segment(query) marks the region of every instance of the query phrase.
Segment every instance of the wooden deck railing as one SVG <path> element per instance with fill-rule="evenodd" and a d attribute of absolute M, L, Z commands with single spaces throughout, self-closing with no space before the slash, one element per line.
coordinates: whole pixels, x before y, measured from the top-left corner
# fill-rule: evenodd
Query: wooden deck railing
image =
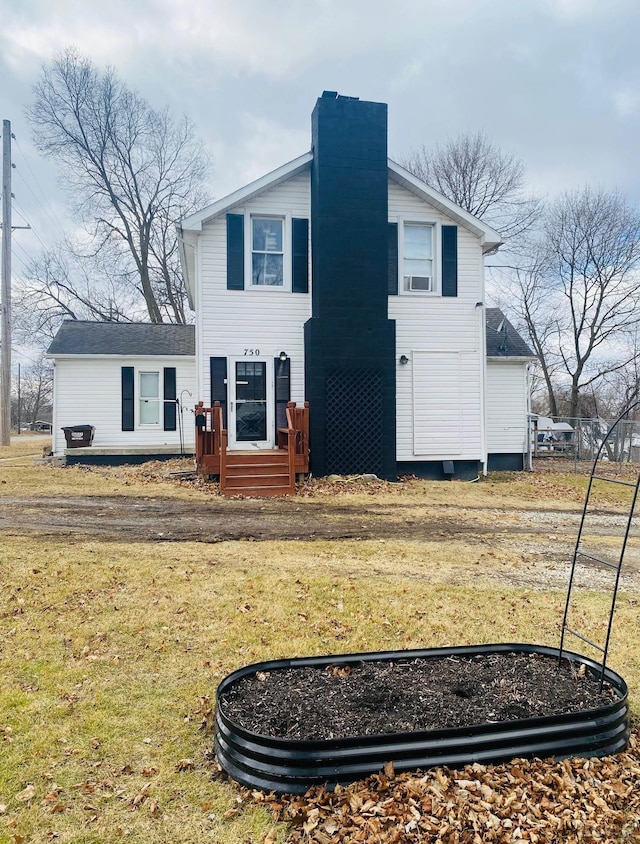
<path fill-rule="evenodd" d="M 220 402 L 215 402 L 213 407 L 205 407 L 201 401 L 195 408 L 196 434 L 196 466 L 199 473 L 205 475 L 218 475 L 223 486 L 226 478 L 227 450 L 227 431 L 223 425 L 223 417 Z M 278 429 L 277 448 L 288 451 L 290 477 L 295 481 L 295 475 L 309 473 L 309 405 L 307 401 L 299 408 L 295 402 L 288 402 L 286 410 L 287 427 Z"/>
<path fill-rule="evenodd" d="M 297 473 L 307 473 L 309 468 L 309 403 L 305 401 L 303 407 L 298 407 L 295 402 L 289 402 L 286 409 L 287 427 L 278 429 L 278 448 L 288 450 L 295 463 Z"/>
<path fill-rule="evenodd" d="M 295 493 L 296 474 L 308 473 L 308 436 L 309 418 L 308 405 L 306 401 L 303 407 L 298 408 L 294 402 L 288 402 L 286 410 L 287 427 L 278 429 L 278 448 L 288 452 L 288 468 L 290 492 Z"/>
<path fill-rule="evenodd" d="M 222 408 L 217 400 L 213 407 L 205 408 L 202 402 L 198 403 L 194 409 L 196 429 L 195 444 L 195 451 L 196 467 L 199 473 L 207 475 L 212 474 L 219 475 L 221 466 L 226 464 L 227 432 L 223 425 Z"/>

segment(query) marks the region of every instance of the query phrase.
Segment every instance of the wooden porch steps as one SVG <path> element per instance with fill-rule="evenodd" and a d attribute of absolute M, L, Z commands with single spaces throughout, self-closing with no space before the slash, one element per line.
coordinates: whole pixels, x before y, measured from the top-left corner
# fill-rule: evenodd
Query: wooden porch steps
<path fill-rule="evenodd" d="M 254 497 L 278 496 L 295 494 L 295 478 L 290 479 L 289 473 L 288 452 L 281 449 L 246 452 L 226 451 L 226 479 L 221 491 L 227 497 L 238 495 Z"/>
<path fill-rule="evenodd" d="M 228 451 L 228 432 L 224 427 L 223 410 L 219 401 L 215 401 L 212 407 L 207 408 L 201 401 L 194 407 L 196 427 L 196 465 L 198 473 L 205 478 L 218 476 L 222 494 L 229 496 L 241 495 L 253 497 L 292 495 L 296 493 L 296 475 L 309 473 L 309 407 L 307 402 L 300 408 L 293 402 L 288 402 L 286 408 L 286 427 L 279 427 L 277 431 L 277 448 L 270 450 L 255 449 L 242 451 Z"/>

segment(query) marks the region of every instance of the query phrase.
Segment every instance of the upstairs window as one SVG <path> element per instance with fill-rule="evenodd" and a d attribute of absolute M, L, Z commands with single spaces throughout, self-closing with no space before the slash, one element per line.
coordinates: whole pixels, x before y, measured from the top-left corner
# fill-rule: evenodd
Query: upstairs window
<path fill-rule="evenodd" d="M 139 372 L 139 421 L 141 425 L 158 425 L 160 420 L 160 413 L 159 372 Z"/>
<path fill-rule="evenodd" d="M 284 263 L 284 220 L 279 218 L 253 217 L 252 222 L 252 285 L 263 286 L 284 287 L 284 275 L 283 271 Z"/>
<path fill-rule="evenodd" d="M 403 231 L 404 239 L 403 268 L 403 289 L 407 292 L 433 292 L 435 288 L 434 276 L 433 243 L 434 228 L 433 224 L 411 223 L 404 223 Z"/>

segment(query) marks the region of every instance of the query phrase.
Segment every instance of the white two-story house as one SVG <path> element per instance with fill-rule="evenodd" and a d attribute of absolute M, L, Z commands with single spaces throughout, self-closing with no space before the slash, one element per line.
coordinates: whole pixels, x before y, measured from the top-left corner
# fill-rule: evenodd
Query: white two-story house
<path fill-rule="evenodd" d="M 312 151 L 180 222 L 184 274 L 196 317 L 198 395 L 207 403 L 222 403 L 230 449 L 274 448 L 277 428 L 282 425 L 279 403 L 309 401 L 311 469 L 315 474 L 373 472 L 386 478 L 401 474 L 473 476 L 488 465 L 487 395 L 492 395 L 491 412 L 499 415 L 516 405 L 520 421 L 517 451 L 494 462 L 522 469 L 526 440 L 526 363 L 532 355 L 521 343 L 515 393 L 512 382 L 501 406 L 499 368 L 487 369 L 484 256 L 500 246 L 500 235 L 387 158 L 387 112 L 385 104 L 364 102 L 325 91 L 312 114 Z"/>
<path fill-rule="evenodd" d="M 500 235 L 387 158 L 387 106 L 325 92 L 313 110 L 311 150 L 267 175 L 178 222 L 183 272 L 195 317 L 194 397 L 209 408 L 219 401 L 229 452 L 270 451 L 278 446 L 278 432 L 286 423 L 287 402 L 308 403 L 310 468 L 313 475 L 371 473 L 390 479 L 409 472 L 424 477 L 473 477 L 489 468 L 526 468 L 528 418 L 527 367 L 533 355 L 500 312 L 485 307 L 484 256 L 500 247 Z M 135 408 L 142 385 L 138 371 L 128 368 L 127 395 Z M 115 430 L 102 432 L 103 438 L 119 439 Z M 53 425 L 74 424 L 58 415 Z"/>

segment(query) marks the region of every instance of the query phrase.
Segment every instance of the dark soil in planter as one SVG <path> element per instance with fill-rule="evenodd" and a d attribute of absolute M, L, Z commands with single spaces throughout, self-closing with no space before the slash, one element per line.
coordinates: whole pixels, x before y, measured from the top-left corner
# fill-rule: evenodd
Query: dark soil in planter
<path fill-rule="evenodd" d="M 221 695 L 219 705 L 222 711 L 239 726 L 261 735 L 298 740 L 325 740 L 369 735 L 434 730 L 563 714 L 598 708 L 610 702 L 616 694 L 605 684 L 602 694 L 599 689 L 600 678 L 564 659 L 560 667 L 554 658 L 539 654 L 500 653 L 471 656 L 452 656 L 341 665 L 338 661 L 324 670 L 311 667 L 291 668 L 253 674 L 240 679 Z"/>

